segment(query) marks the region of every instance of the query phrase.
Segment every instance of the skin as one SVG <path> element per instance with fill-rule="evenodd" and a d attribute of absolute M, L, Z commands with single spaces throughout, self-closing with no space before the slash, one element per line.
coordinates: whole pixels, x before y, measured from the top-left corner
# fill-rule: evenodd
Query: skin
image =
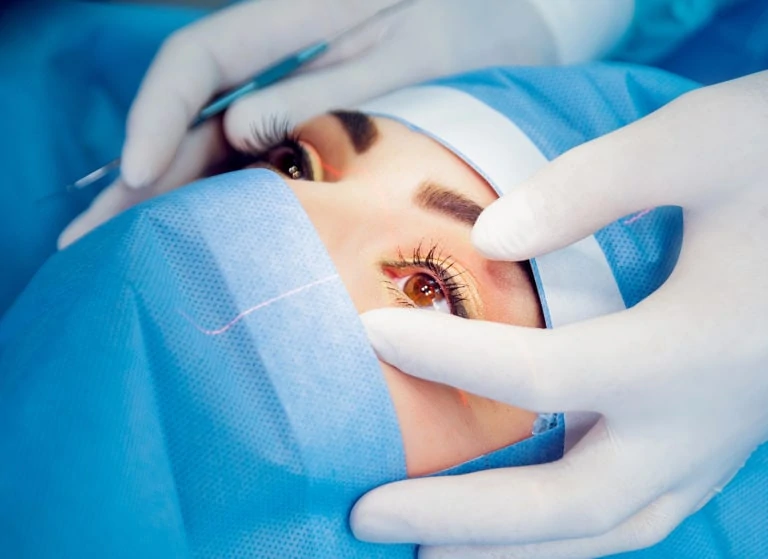
<path fill-rule="evenodd" d="M 470 240 L 471 223 L 462 222 L 446 214 L 422 207 L 413 199 L 425 181 L 445 187 L 484 208 L 498 197 L 489 185 L 460 159 L 436 142 L 391 120 L 374 118 L 377 133 L 366 150 L 356 149 L 338 119 L 326 114 L 298 127 L 299 143 L 310 153 L 315 181 L 289 179 L 286 169 L 272 168 L 282 172 L 317 229 L 359 313 L 382 307 L 403 305 L 403 295 L 395 293 L 411 275 L 426 272 L 422 266 L 392 266 L 401 253 L 407 262 L 419 245 L 423 256 L 435 244 L 441 259 L 449 255 L 466 299 L 465 306 L 470 318 L 534 327 L 544 327 L 537 294 L 524 267 L 516 263 L 487 261 L 473 249 Z M 386 363 L 380 363 L 400 423 L 409 477 L 433 473 L 529 437 L 536 414 L 462 392 L 450 387 L 408 376 Z M 424 333 L 424 351 L 439 351 L 440 341 Z"/>
<path fill-rule="evenodd" d="M 363 142 L 353 142 L 340 117 L 325 114 L 298 127 L 298 141 L 310 157 L 314 181 L 294 180 L 289 165 L 267 164 L 258 155 L 236 157 L 223 168 L 231 170 L 245 166 L 265 166 L 283 174 L 316 227 L 359 313 L 378 308 L 407 304 L 410 300 L 401 289 L 405 281 L 417 273 L 432 272 L 412 263 L 413 251 L 421 246 L 422 259 L 435 245 L 437 260 L 452 264 L 450 275 L 457 274 L 467 318 L 534 327 L 544 326 L 537 294 L 523 264 L 487 261 L 474 250 L 469 239 L 473 218 L 497 197 L 492 188 L 458 157 L 433 140 L 392 120 L 374 118 L 375 131 Z M 382 361 L 381 366 L 401 428 L 408 475 L 414 477 L 439 471 L 527 438 L 537 415 L 533 413 L 462 392 L 450 387 L 408 376 Z M 115 214 L 167 189 L 161 185 L 153 189 L 134 190 L 113 186 L 95 200 L 90 213 Z M 474 211 L 466 212 L 463 222 L 417 202 L 425 182 L 463 196 Z M 96 220 L 81 217 L 68 228 L 77 230 L 68 243 L 103 221 L 104 216 Z M 441 341 L 424 332 L 424 351 L 440 351 Z"/>

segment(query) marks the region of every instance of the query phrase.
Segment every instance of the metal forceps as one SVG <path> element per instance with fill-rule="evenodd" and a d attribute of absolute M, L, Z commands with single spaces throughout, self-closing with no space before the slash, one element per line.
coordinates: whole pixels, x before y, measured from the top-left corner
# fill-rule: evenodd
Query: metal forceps
<path fill-rule="evenodd" d="M 202 109 L 190 126 L 190 130 L 195 128 L 209 119 L 225 110 L 238 99 L 250 93 L 267 87 L 285 78 L 310 62 L 316 59 L 324 53 L 339 40 L 378 19 L 399 11 L 416 0 L 402 0 L 392 5 L 381 9 L 362 21 L 351 26 L 337 33 L 331 37 L 313 44 L 285 57 L 263 70 L 248 82 L 243 85 L 236 87 L 218 97 Z M 119 167 L 122 160 L 118 157 L 71 184 L 67 186 L 67 191 L 81 190 L 89 186 Z"/>

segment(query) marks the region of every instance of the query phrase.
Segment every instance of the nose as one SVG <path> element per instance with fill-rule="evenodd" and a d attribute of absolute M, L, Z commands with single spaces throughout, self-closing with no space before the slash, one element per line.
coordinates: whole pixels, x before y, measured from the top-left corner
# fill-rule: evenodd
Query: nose
<path fill-rule="evenodd" d="M 386 248 L 393 244 L 393 230 L 395 207 L 391 200 L 376 195 L 366 185 L 348 181 L 333 183 L 287 181 L 308 215 L 334 264 L 358 312 L 363 312 L 382 306 L 381 283 L 382 277 L 379 265 Z"/>
<path fill-rule="evenodd" d="M 385 217 L 386 207 L 377 200 L 372 200 L 365 194 L 368 189 L 364 185 L 349 181 L 330 183 L 289 180 L 288 183 L 312 222 L 319 236 L 334 260 L 343 254 L 353 255 L 361 253 L 369 240 L 376 232 Z"/>

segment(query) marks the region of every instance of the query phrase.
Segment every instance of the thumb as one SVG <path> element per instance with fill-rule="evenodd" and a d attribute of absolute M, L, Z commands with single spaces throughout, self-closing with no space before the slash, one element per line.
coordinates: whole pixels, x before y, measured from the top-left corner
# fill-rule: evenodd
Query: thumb
<path fill-rule="evenodd" d="M 127 209 L 152 197 L 168 192 L 201 176 L 209 159 L 216 161 L 222 157 L 224 148 L 217 129 L 209 125 L 203 125 L 181 141 L 178 157 L 171 163 L 169 170 L 157 181 L 144 189 L 132 189 L 120 178 L 99 194 L 94 200 L 89 208 L 70 223 L 58 239 L 57 245 L 60 251 L 103 223 Z"/>
<path fill-rule="evenodd" d="M 464 319 L 440 313 L 409 309 L 376 309 L 361 315 L 368 337 L 379 358 L 405 373 L 427 380 L 452 386 L 479 396 L 531 410 L 548 411 L 590 410 L 602 413 L 611 401 L 610 383 L 605 381 L 613 375 L 618 362 L 628 361 L 625 370 L 628 385 L 634 371 L 643 361 L 638 355 L 650 335 L 642 333 L 642 320 L 631 320 L 632 315 L 615 315 L 550 330 L 523 327 L 500 323 Z M 625 331 L 626 338 L 607 338 L 606 332 Z"/>
<path fill-rule="evenodd" d="M 679 138 L 664 132 L 666 120 L 663 110 L 614 132 L 570 150 L 547 165 L 532 177 L 485 209 L 472 230 L 472 240 L 476 248 L 487 257 L 500 260 L 522 260 L 538 256 L 576 242 L 611 222 L 634 212 L 642 212 L 655 206 L 676 202 L 669 192 L 670 183 L 663 177 L 674 163 L 667 152 Z"/>
<path fill-rule="evenodd" d="M 156 181 L 168 170 L 184 137 L 201 108 L 219 91 L 224 91 L 253 77 L 257 73 L 290 53 L 334 35 L 356 23 L 363 21 L 381 9 L 391 7 L 395 0 L 379 0 L 364 2 L 333 0 L 310 2 L 302 0 L 240 2 L 219 11 L 172 34 L 164 43 L 147 73 L 129 113 L 126 138 L 122 156 L 122 176 L 127 185 L 134 187 L 148 186 Z M 330 63 L 342 56 L 351 56 L 368 44 L 359 40 L 347 45 L 345 52 L 323 57 L 321 64 Z M 290 28 L 286 31 L 275 26 L 275 22 L 290 22 Z"/>

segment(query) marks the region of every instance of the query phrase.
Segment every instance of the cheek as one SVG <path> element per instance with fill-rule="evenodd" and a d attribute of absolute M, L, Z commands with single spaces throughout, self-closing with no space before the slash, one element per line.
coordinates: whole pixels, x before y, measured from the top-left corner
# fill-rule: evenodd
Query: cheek
<path fill-rule="evenodd" d="M 530 436 L 532 426 L 538 414 L 472 395 L 463 393 L 454 388 L 412 377 L 385 363 L 380 363 L 400 426 L 408 476 L 414 477 L 435 473 L 520 441 Z"/>
<path fill-rule="evenodd" d="M 387 288 L 386 277 L 383 272 L 381 264 L 382 252 L 359 246 L 346 246 L 346 248 L 337 245 L 326 247 L 337 271 L 357 312 L 361 314 L 371 310 L 393 306 L 392 296 Z"/>
<path fill-rule="evenodd" d="M 465 460 L 464 441 L 471 437 L 473 429 L 472 422 L 468 420 L 468 409 L 459 391 L 453 388 L 419 379 L 405 374 L 388 364 L 381 363 L 382 371 L 388 386 L 401 431 L 408 475 L 412 477 L 435 472 Z"/>

